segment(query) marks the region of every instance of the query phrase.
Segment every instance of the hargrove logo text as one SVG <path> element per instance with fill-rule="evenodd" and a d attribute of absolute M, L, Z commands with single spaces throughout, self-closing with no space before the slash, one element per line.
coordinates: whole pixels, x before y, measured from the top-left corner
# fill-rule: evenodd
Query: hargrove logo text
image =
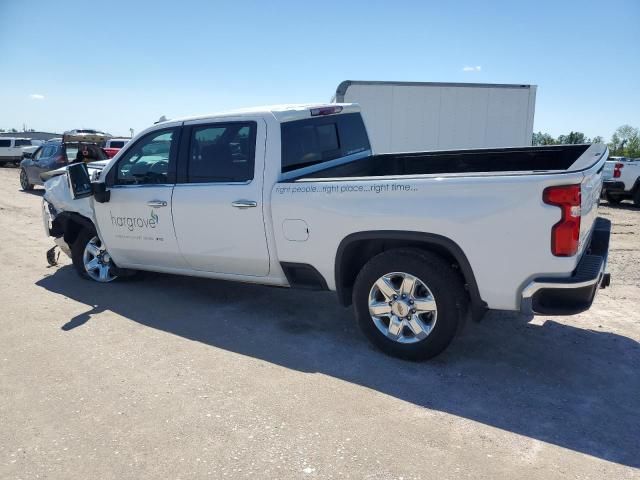
<path fill-rule="evenodd" d="M 150 228 L 155 228 L 158 223 L 158 215 L 152 210 L 149 218 L 137 217 L 129 217 L 115 216 L 110 212 L 112 225 L 120 227 L 126 227 L 129 231 L 133 231 L 137 228 L 141 229 Z"/>

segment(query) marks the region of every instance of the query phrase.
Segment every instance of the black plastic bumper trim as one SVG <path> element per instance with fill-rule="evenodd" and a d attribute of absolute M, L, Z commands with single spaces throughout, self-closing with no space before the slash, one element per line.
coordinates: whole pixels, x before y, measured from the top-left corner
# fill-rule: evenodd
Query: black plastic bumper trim
<path fill-rule="evenodd" d="M 567 278 L 541 277 L 528 284 L 522 292 L 521 311 L 526 314 L 561 315 L 573 315 L 584 311 L 590 308 L 598 288 L 604 288 L 609 285 L 610 275 L 605 272 L 607 263 L 611 225 L 609 220 L 599 217 L 595 223 L 589 246 L 571 276 Z"/>

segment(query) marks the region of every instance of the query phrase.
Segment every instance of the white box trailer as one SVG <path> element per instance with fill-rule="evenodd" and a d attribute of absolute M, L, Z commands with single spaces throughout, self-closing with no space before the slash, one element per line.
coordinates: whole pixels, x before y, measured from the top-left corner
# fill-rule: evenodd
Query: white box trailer
<path fill-rule="evenodd" d="M 435 150 L 521 146 L 531 146 L 532 140 L 536 90 L 536 85 L 453 83 L 370 81 L 353 81 L 347 80 L 338 85 L 333 101 L 360 104 L 373 148 L 376 153 Z"/>

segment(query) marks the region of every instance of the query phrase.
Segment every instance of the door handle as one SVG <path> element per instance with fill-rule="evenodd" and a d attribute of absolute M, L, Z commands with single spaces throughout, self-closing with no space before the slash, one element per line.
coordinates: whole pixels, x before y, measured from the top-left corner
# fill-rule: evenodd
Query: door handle
<path fill-rule="evenodd" d="M 167 202 L 165 201 L 157 200 L 147 201 L 147 205 L 154 208 L 164 207 L 167 206 Z"/>
<path fill-rule="evenodd" d="M 239 200 L 232 202 L 232 206 L 238 208 L 243 209 L 256 207 L 257 206 L 257 202 L 256 201 L 244 200 Z"/>

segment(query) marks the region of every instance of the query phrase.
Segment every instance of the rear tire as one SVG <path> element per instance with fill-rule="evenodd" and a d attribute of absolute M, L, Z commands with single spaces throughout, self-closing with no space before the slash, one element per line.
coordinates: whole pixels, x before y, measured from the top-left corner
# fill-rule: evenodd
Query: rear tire
<path fill-rule="evenodd" d="M 634 193 L 633 196 L 633 200 L 634 206 L 639 207 L 640 209 L 640 187 L 638 187 Z"/>
<path fill-rule="evenodd" d="M 34 186 L 34 185 L 29 183 L 28 178 L 28 176 L 24 168 L 21 168 L 20 175 L 20 184 L 23 191 L 29 191 L 33 190 Z"/>
<path fill-rule="evenodd" d="M 461 278 L 448 262 L 437 255 L 417 249 L 406 248 L 390 250 L 377 255 L 364 266 L 358 275 L 353 289 L 353 303 L 357 320 L 361 329 L 371 342 L 388 355 L 415 361 L 427 360 L 441 353 L 452 341 L 467 309 L 469 301 Z"/>
<path fill-rule="evenodd" d="M 622 197 L 618 196 L 612 194 L 607 192 L 605 195 L 605 197 L 610 204 L 614 205 L 618 205 L 622 201 Z"/>

